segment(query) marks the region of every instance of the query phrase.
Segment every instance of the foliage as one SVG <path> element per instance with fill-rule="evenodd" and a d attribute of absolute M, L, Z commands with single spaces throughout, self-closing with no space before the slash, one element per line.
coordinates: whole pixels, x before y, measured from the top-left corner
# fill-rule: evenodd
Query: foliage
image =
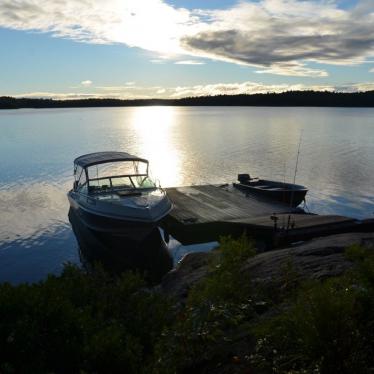
<path fill-rule="evenodd" d="M 250 280 L 247 273 L 240 271 L 243 264 L 247 259 L 255 255 L 253 244 L 244 234 L 239 239 L 231 239 L 231 237 L 221 237 L 218 252 L 218 256 L 213 257 L 210 266 L 210 275 L 204 279 L 204 281 L 196 285 L 189 293 L 189 299 L 188 301 L 190 305 L 197 305 L 201 303 L 208 303 L 213 304 L 221 302 L 233 302 L 240 303 L 247 299 L 249 294 Z"/>
<path fill-rule="evenodd" d="M 100 269 L 88 274 L 73 266 L 67 266 L 60 277 L 50 276 L 44 281 L 38 284 L 13 286 L 6 284 L 0 285 L 0 373 L 40 373 L 53 372 L 58 373 L 86 371 L 91 372 L 119 372 L 136 373 L 142 366 L 145 358 L 149 357 L 156 340 L 163 328 L 169 322 L 169 302 L 160 296 L 145 289 L 143 280 L 136 274 L 126 273 L 117 279 L 111 278 Z"/>
<path fill-rule="evenodd" d="M 186 306 L 179 314 L 175 324 L 164 332 L 156 350 L 157 356 L 155 372 L 160 373 L 172 373 L 194 368 L 197 370 L 204 361 L 210 360 L 215 356 L 219 356 L 222 349 L 235 338 L 237 326 L 243 326 L 253 315 L 252 300 L 249 299 L 250 291 L 250 285 L 249 278 L 239 270 L 244 262 L 255 254 L 252 243 L 244 235 L 238 239 L 234 240 L 229 237 L 220 239 L 219 251 L 210 264 L 210 273 L 205 279 L 190 290 Z"/>
<path fill-rule="evenodd" d="M 255 332 L 258 338 L 256 352 L 252 357 L 253 363 L 264 372 L 291 373 L 368 373 L 373 371 L 373 358 L 371 354 L 374 350 L 374 258 L 373 251 L 356 246 L 347 249 L 347 257 L 355 262 L 355 268 L 343 276 L 323 282 L 309 282 L 300 287 L 297 297 L 285 311 L 257 326 Z"/>
<path fill-rule="evenodd" d="M 222 238 L 217 253 L 210 264 L 208 275 L 198 284 L 191 289 L 185 305 L 177 304 L 156 292 L 148 290 L 140 275 L 128 272 L 117 278 L 111 277 L 99 268 L 89 274 L 73 266 L 67 266 L 60 277 L 51 276 L 41 283 L 12 286 L 8 284 L 0 284 L 0 373 L 157 373 L 208 372 L 212 367 L 221 371 L 225 361 L 234 366 L 226 368 L 226 372 L 285 373 L 373 373 L 374 329 L 374 251 L 355 246 L 346 250 L 346 257 L 355 263 L 353 270 L 338 278 L 298 284 L 291 261 L 285 265 L 283 282 L 280 288 L 265 292 L 252 288 L 247 270 L 243 272 L 243 264 L 254 254 L 253 245 L 245 236 L 238 239 Z M 228 355 L 238 361 L 237 347 L 245 358 L 241 366 L 227 359 Z M 271 308 L 259 309 L 262 300 L 271 300 Z"/>

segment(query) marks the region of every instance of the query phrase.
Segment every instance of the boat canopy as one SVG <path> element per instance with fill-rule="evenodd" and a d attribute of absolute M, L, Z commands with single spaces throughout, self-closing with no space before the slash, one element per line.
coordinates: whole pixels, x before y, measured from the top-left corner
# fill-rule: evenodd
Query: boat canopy
<path fill-rule="evenodd" d="M 113 162 L 126 161 L 138 161 L 143 162 L 148 164 L 148 160 L 140 158 L 136 156 L 129 154 L 125 152 L 118 152 L 111 151 L 107 152 L 99 152 L 87 154 L 79 157 L 74 160 L 74 164 L 83 167 L 81 168 L 86 168 L 90 166 L 107 163 Z"/>

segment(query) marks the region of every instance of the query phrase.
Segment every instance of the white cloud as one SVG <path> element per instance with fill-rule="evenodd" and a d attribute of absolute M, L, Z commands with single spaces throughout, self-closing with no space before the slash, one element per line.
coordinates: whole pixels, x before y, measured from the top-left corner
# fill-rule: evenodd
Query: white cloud
<path fill-rule="evenodd" d="M 374 68 L 373 68 L 369 70 L 370 73 L 374 73 Z"/>
<path fill-rule="evenodd" d="M 374 5 L 372 0 L 359 0 L 356 6 L 349 9 L 339 8 L 339 0 L 275 0 L 241 1 L 228 9 L 190 10 L 169 5 L 163 0 L 37 0 L 0 0 L 0 27 L 51 33 L 55 37 L 61 37 L 89 43 L 121 43 L 155 52 L 161 56 L 152 60 L 153 63 L 162 63 L 165 57 L 185 55 L 185 56 L 202 57 L 258 67 L 258 72 L 284 75 L 322 77 L 327 76 L 327 72 L 318 68 L 310 68 L 309 62 L 328 64 L 360 64 L 374 54 Z M 192 60 L 180 60 L 186 62 Z"/>
<path fill-rule="evenodd" d="M 366 91 L 373 91 L 374 89 L 374 82 L 368 82 L 366 83 L 358 83 L 353 85 L 355 91 L 365 92 Z M 349 92 L 349 87 L 348 90 Z"/>
<path fill-rule="evenodd" d="M 335 87 L 329 86 L 310 86 L 299 84 L 290 85 L 288 84 L 281 84 L 275 85 L 252 82 L 245 82 L 241 83 L 221 83 L 205 85 L 201 85 L 177 87 L 175 89 L 171 96 L 176 98 L 197 96 L 218 95 L 223 95 L 252 94 L 274 92 L 278 93 L 293 90 L 322 90 L 320 91 L 328 90 L 333 91 Z"/>
<path fill-rule="evenodd" d="M 64 93 L 59 93 L 44 91 L 38 91 L 34 92 L 29 92 L 20 94 L 12 95 L 5 95 L 10 96 L 17 98 L 40 98 L 45 99 L 66 100 L 85 99 L 92 98 L 100 98 L 115 97 L 111 95 L 100 94 L 94 93 L 78 93 L 74 92 Z"/>
<path fill-rule="evenodd" d="M 164 64 L 166 61 L 162 59 L 153 59 L 149 61 L 152 63 L 155 64 Z"/>
<path fill-rule="evenodd" d="M 6 96 L 36 98 L 48 98 L 64 100 L 71 99 L 104 98 L 129 99 L 166 98 L 175 98 L 192 97 L 212 95 L 228 95 L 247 94 L 266 93 L 270 92 L 279 93 L 287 91 L 301 91 L 306 90 L 327 91 L 350 92 L 361 92 L 374 90 L 374 82 L 366 82 L 336 86 L 332 85 L 317 85 L 295 84 L 268 84 L 248 81 L 240 83 L 221 83 L 202 85 L 170 87 L 151 86 L 147 87 L 139 86 L 111 86 L 95 87 L 96 91 L 89 93 L 77 93 L 73 92 L 65 93 L 41 92 L 32 92 L 15 95 L 3 94 Z"/>
<path fill-rule="evenodd" d="M 304 64 L 297 62 L 292 62 L 290 63 L 285 63 L 275 64 L 268 68 L 265 68 L 261 70 L 257 70 L 256 73 L 262 74 L 265 73 L 277 75 L 297 76 L 302 77 L 325 77 L 329 74 L 324 70 L 308 68 Z"/>
<path fill-rule="evenodd" d="M 105 91 L 109 92 L 113 92 L 128 91 L 136 89 L 138 87 L 125 85 L 123 86 L 97 86 L 95 87 L 96 89 Z"/>
<path fill-rule="evenodd" d="M 128 45 L 167 54 L 180 52 L 179 40 L 192 22 L 191 14 L 186 9 L 177 9 L 160 0 L 108 0 L 104 1 L 96 0 L 17 0 L 0 0 L 0 26 L 20 30 L 32 30 L 52 33 L 53 36 L 68 38 L 79 41 L 94 43 L 124 43 Z"/>
<path fill-rule="evenodd" d="M 221 83 L 205 85 L 186 86 L 178 87 L 169 90 L 168 92 L 170 96 L 176 98 L 200 96 L 215 95 L 233 95 L 242 94 L 273 93 L 279 93 L 289 91 L 304 91 L 308 90 L 321 91 L 352 92 L 361 92 L 374 90 L 374 82 L 365 82 L 352 84 L 348 84 L 344 86 L 328 85 L 289 84 L 267 84 L 248 81 L 241 83 Z"/>
<path fill-rule="evenodd" d="M 91 86 L 93 82 L 90 80 L 83 80 L 85 81 L 81 81 L 81 85 L 87 87 Z"/>
<path fill-rule="evenodd" d="M 181 65 L 204 65 L 205 63 L 205 62 L 194 60 L 180 60 L 182 61 L 178 61 L 174 62 L 174 64 Z"/>

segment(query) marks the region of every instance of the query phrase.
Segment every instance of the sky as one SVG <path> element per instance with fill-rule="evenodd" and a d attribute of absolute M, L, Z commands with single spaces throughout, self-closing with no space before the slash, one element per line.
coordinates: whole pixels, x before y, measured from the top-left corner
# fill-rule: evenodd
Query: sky
<path fill-rule="evenodd" d="M 374 0 L 200 0 L 0 0 L 0 96 L 31 97 L 46 97 L 62 99 L 105 97 L 130 99 L 137 98 L 177 98 L 189 96 L 270 92 L 308 89 L 346 91 L 374 90 Z"/>

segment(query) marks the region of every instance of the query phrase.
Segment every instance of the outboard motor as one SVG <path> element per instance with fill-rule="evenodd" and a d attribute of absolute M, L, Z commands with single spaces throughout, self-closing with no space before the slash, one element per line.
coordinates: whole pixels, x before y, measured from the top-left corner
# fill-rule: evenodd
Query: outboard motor
<path fill-rule="evenodd" d="M 249 183 L 251 179 L 249 174 L 238 174 L 238 181 L 242 184 Z"/>

